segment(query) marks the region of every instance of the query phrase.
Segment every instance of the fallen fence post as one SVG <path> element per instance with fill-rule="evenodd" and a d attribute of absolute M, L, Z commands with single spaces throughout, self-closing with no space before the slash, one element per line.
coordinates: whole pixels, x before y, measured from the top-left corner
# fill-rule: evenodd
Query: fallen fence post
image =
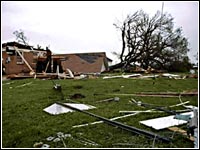
<path fill-rule="evenodd" d="M 116 126 L 121 128 L 122 129 L 132 132 L 132 133 L 141 134 L 147 137 L 154 138 L 156 135 L 156 139 L 161 140 L 165 142 L 169 142 L 172 140 L 169 138 L 163 137 L 154 133 L 147 131 L 139 129 L 135 127 L 126 125 L 119 122 L 108 120 L 110 119 L 105 118 L 89 112 L 81 110 L 65 104 L 58 102 L 56 103 L 71 109 L 74 110 L 85 113 L 86 114 L 92 116 L 101 120 L 110 125 Z"/>

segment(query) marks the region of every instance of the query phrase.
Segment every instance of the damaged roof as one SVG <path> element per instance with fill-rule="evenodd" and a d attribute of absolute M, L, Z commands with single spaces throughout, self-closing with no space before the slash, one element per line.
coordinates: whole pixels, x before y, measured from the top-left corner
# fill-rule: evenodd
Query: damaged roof
<path fill-rule="evenodd" d="M 110 61 L 111 60 L 106 57 L 106 53 L 104 52 L 95 52 L 91 53 L 83 53 L 65 54 L 59 54 L 53 55 L 52 59 L 53 58 L 57 58 L 58 56 L 61 57 L 61 56 L 65 58 L 64 59 L 61 63 L 64 70 L 68 69 L 67 68 L 73 71 L 73 72 L 84 73 L 99 73 L 108 70 L 108 61 Z"/>

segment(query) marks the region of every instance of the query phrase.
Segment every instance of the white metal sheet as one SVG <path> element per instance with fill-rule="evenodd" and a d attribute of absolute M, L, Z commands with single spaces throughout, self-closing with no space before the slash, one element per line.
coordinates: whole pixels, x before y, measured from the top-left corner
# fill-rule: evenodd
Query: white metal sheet
<path fill-rule="evenodd" d="M 43 110 L 48 113 L 51 114 L 56 115 L 64 113 L 72 112 L 75 110 L 72 110 L 61 105 L 55 103 L 50 106 L 44 109 Z M 68 103 L 63 103 L 66 104 L 81 110 L 86 110 L 96 108 L 96 107 L 89 105 L 82 104 Z"/>
<path fill-rule="evenodd" d="M 141 121 L 139 122 L 145 125 L 153 128 L 157 130 L 163 129 L 166 128 L 173 126 L 179 125 L 187 123 L 187 121 L 176 119 L 174 119 L 175 115 L 171 115 L 171 116 L 164 117 L 152 119 Z M 186 113 L 181 113 L 181 115 L 191 115 L 192 118 L 193 116 L 193 112 L 188 112 Z"/>

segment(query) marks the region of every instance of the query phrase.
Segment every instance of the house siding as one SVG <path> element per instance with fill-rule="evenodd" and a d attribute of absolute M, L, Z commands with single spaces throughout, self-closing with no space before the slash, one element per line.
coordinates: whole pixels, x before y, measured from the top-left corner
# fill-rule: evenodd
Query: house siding
<path fill-rule="evenodd" d="M 2 53 L 3 60 L 2 63 L 5 67 L 5 72 L 7 75 L 10 74 L 25 73 L 29 73 L 30 71 L 30 70 L 26 64 L 25 65 L 25 61 L 23 64 L 17 64 L 17 56 L 15 55 L 10 55 L 6 53 L 8 52 L 4 51 Z M 33 71 L 36 67 L 36 63 L 33 63 L 33 53 L 29 52 L 23 52 L 23 55 L 26 60 L 33 69 Z M 10 62 L 7 63 L 6 60 L 9 56 L 10 58 Z"/>

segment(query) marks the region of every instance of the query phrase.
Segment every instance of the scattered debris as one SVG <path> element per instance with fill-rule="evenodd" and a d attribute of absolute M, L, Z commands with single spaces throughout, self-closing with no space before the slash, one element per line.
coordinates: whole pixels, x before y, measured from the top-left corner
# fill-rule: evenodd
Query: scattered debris
<path fill-rule="evenodd" d="M 8 85 L 13 83 L 15 82 L 8 82 L 4 84 L 1 85 Z"/>
<path fill-rule="evenodd" d="M 73 126 L 72 128 L 77 128 L 86 126 L 91 125 L 102 123 L 104 122 L 102 121 L 97 121 L 95 122 L 89 123 L 78 125 Z M 112 118 L 110 119 L 111 121 L 119 119 L 124 118 L 135 115 L 139 114 L 141 112 L 137 112 L 133 113 L 126 115 L 121 116 Z M 174 105 L 168 106 L 170 107 L 174 107 L 183 105 L 189 103 L 189 101 L 188 101 Z M 154 110 L 155 109 L 153 109 L 144 111 L 145 112 L 150 112 Z"/>
<path fill-rule="evenodd" d="M 51 141 L 56 137 L 49 136 L 51 137 L 46 138 L 47 141 Z"/>
<path fill-rule="evenodd" d="M 119 113 L 124 113 L 122 114 L 126 113 L 124 114 L 137 113 L 144 113 L 148 112 L 153 113 L 162 113 L 165 111 L 153 111 L 155 110 L 142 111 L 136 110 L 138 111 L 119 111 Z M 176 112 L 187 112 L 191 110 L 186 109 L 184 110 L 176 110 Z"/>
<path fill-rule="evenodd" d="M 148 97 L 167 97 L 165 98 L 170 97 L 179 97 L 180 95 L 183 96 L 197 96 L 198 94 L 198 92 L 197 91 L 189 92 L 183 91 L 185 92 L 139 92 L 131 94 L 123 94 L 119 93 L 121 94 L 114 93 L 106 94 L 108 95 L 112 95 L 127 96 L 133 96 Z"/>
<path fill-rule="evenodd" d="M 35 148 L 41 148 L 43 146 L 43 142 L 37 142 L 32 146 Z"/>
<path fill-rule="evenodd" d="M 75 94 L 70 96 L 70 99 L 78 99 L 85 98 L 85 96 L 79 93 L 75 93 Z"/>
<path fill-rule="evenodd" d="M 165 77 L 177 79 L 182 77 L 179 75 L 171 74 L 167 73 L 163 73 L 162 76 Z"/>
<path fill-rule="evenodd" d="M 117 75 L 119 76 L 107 76 L 103 77 L 103 79 L 107 79 L 118 78 L 122 78 L 122 75 Z"/>
<path fill-rule="evenodd" d="M 95 142 L 83 137 L 82 134 L 79 134 L 79 135 L 75 137 L 73 135 L 72 139 L 79 142 L 80 143 L 85 145 L 98 146 L 100 145 Z"/>
<path fill-rule="evenodd" d="M 91 125 L 102 123 L 104 122 L 102 121 L 97 121 L 95 122 L 84 124 L 72 126 L 72 128 L 77 128 L 86 126 Z M 124 118 L 138 114 L 139 113 L 136 113 L 132 114 L 134 113 L 126 115 L 125 115 L 113 118 L 112 118 L 108 120 L 112 120 L 111 121 L 119 119 Z"/>
<path fill-rule="evenodd" d="M 22 85 L 16 86 L 16 88 L 26 86 L 32 84 L 32 82 L 28 82 L 30 83 L 26 83 Z"/>
<path fill-rule="evenodd" d="M 99 119 L 110 125 L 115 126 L 130 132 L 138 134 L 141 134 L 147 137 L 154 138 L 156 138 L 158 140 L 162 140 L 164 142 L 170 142 L 170 139 L 165 137 L 163 137 L 157 134 L 149 132 L 150 131 L 147 131 L 136 128 L 135 127 L 126 125 L 119 122 L 109 120 L 109 119 L 99 116 L 89 112 L 81 110 L 72 106 L 58 102 L 57 103 L 68 108 L 81 112 L 94 117 Z"/>
<path fill-rule="evenodd" d="M 113 97 L 115 98 L 111 98 L 103 100 L 97 101 L 96 103 L 107 102 L 110 101 L 108 102 L 112 101 L 116 101 L 117 102 L 121 99 L 118 97 Z"/>
<path fill-rule="evenodd" d="M 178 113 L 174 110 L 169 110 L 165 108 L 160 106 L 156 106 L 152 104 L 143 103 L 140 101 L 137 102 L 136 100 L 132 99 L 131 98 L 131 102 L 132 102 L 138 105 L 139 106 L 149 107 L 153 109 L 160 110 L 171 114 L 175 115 Z"/>
<path fill-rule="evenodd" d="M 140 74 L 132 74 L 130 75 L 125 75 L 111 76 L 107 76 L 103 77 L 103 79 L 107 79 L 116 78 L 129 78 L 143 76 Z"/>
<path fill-rule="evenodd" d="M 146 76 L 140 76 L 139 78 L 143 79 L 146 78 L 156 78 L 160 76 L 158 75 L 150 75 Z"/>
<path fill-rule="evenodd" d="M 43 144 L 41 148 L 50 148 L 50 145 L 46 144 Z"/>
<path fill-rule="evenodd" d="M 158 130 L 166 128 L 177 125 L 179 125 L 187 123 L 187 121 L 183 120 L 179 120 L 174 118 L 175 116 L 176 115 L 173 115 L 165 117 L 151 119 L 142 121 L 139 122 L 147 126 L 154 128 L 154 129 Z M 193 116 L 193 112 L 189 112 L 187 113 L 183 113 L 180 115 L 189 115 Z"/>
<path fill-rule="evenodd" d="M 53 104 L 50 106 L 44 109 L 43 110 L 48 113 L 51 114 L 56 115 L 64 113 L 73 112 L 73 110 L 62 106 L 62 105 L 54 103 L 55 104 Z M 64 103 L 66 104 L 79 109 L 81 110 L 85 110 L 97 108 L 95 107 L 90 105 L 80 104 L 68 103 Z"/>
<path fill-rule="evenodd" d="M 194 141 L 194 137 L 190 136 L 189 138 L 187 134 L 187 131 L 177 127 L 169 127 L 168 129 L 174 132 L 178 132 L 185 136 L 187 136 L 188 138 L 189 139 L 192 141 Z"/>

